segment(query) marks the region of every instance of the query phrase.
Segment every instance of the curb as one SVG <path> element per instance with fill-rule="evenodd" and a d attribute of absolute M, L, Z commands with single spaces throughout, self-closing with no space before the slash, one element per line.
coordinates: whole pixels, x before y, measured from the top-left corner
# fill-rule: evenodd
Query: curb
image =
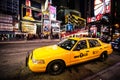
<path fill-rule="evenodd" d="M 38 42 L 46 42 L 57 41 L 61 41 L 58 39 L 52 39 L 54 40 L 48 39 L 41 39 L 43 40 L 38 39 L 36 40 L 27 40 L 15 41 L 6 41 L 0 42 L 1 44 L 4 43 L 25 43 Z"/>

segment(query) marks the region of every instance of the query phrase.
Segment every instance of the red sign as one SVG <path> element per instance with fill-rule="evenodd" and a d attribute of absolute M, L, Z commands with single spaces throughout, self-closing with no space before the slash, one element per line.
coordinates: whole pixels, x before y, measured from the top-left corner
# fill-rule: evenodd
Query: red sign
<path fill-rule="evenodd" d="M 99 14 L 96 16 L 96 20 L 100 20 L 101 19 L 103 15 L 101 14 Z"/>
<path fill-rule="evenodd" d="M 91 22 L 91 18 L 87 18 L 87 23 L 90 23 Z"/>

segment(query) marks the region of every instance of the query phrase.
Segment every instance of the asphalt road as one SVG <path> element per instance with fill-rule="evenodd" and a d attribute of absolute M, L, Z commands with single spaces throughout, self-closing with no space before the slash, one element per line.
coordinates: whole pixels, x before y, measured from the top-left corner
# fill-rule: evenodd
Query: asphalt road
<path fill-rule="evenodd" d="M 32 73 L 25 65 L 25 57 L 27 52 L 34 49 L 38 47 L 54 44 L 58 42 L 59 41 L 41 41 L 33 42 L 35 41 L 29 42 L 25 41 L 27 42 L 14 42 L 0 43 L 0 80 L 81 80 L 89 76 L 91 76 L 107 68 L 108 68 L 113 65 L 119 62 L 120 62 L 120 56 L 119 52 L 115 51 L 114 51 L 112 55 L 110 55 L 108 59 L 104 62 L 101 62 L 97 60 L 93 60 L 85 63 L 83 63 L 73 66 L 66 68 L 65 72 L 59 75 L 50 75 L 47 73 Z"/>

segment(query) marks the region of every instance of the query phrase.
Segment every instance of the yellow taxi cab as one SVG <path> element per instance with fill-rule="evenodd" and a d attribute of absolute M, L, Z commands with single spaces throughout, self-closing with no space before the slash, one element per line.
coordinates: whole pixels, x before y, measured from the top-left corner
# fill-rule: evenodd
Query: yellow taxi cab
<path fill-rule="evenodd" d="M 65 39 L 54 45 L 47 46 L 38 48 L 29 53 L 28 54 L 26 58 L 26 64 L 32 72 L 44 72 L 46 71 L 51 74 L 58 74 L 62 73 L 65 69 L 65 67 L 76 64 L 84 62 L 90 60 L 98 58 L 102 61 L 106 60 L 107 59 L 109 54 L 111 54 L 113 50 L 112 51 L 112 47 L 111 44 L 101 42 L 99 39 L 95 38 L 67 38 L 69 39 Z"/>

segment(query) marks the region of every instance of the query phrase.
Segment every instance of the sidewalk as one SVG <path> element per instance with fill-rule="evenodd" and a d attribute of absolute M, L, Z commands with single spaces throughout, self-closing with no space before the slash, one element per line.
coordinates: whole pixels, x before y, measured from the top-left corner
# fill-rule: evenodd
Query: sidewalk
<path fill-rule="evenodd" d="M 60 41 L 60 39 L 35 39 L 33 40 L 16 40 L 4 41 L 0 41 L 0 43 L 24 43 L 37 42 L 47 42 L 56 41 Z"/>
<path fill-rule="evenodd" d="M 115 65 L 108 68 L 102 71 L 101 71 L 98 73 L 92 76 L 88 77 L 82 80 L 120 80 L 120 62 L 116 64 Z"/>

